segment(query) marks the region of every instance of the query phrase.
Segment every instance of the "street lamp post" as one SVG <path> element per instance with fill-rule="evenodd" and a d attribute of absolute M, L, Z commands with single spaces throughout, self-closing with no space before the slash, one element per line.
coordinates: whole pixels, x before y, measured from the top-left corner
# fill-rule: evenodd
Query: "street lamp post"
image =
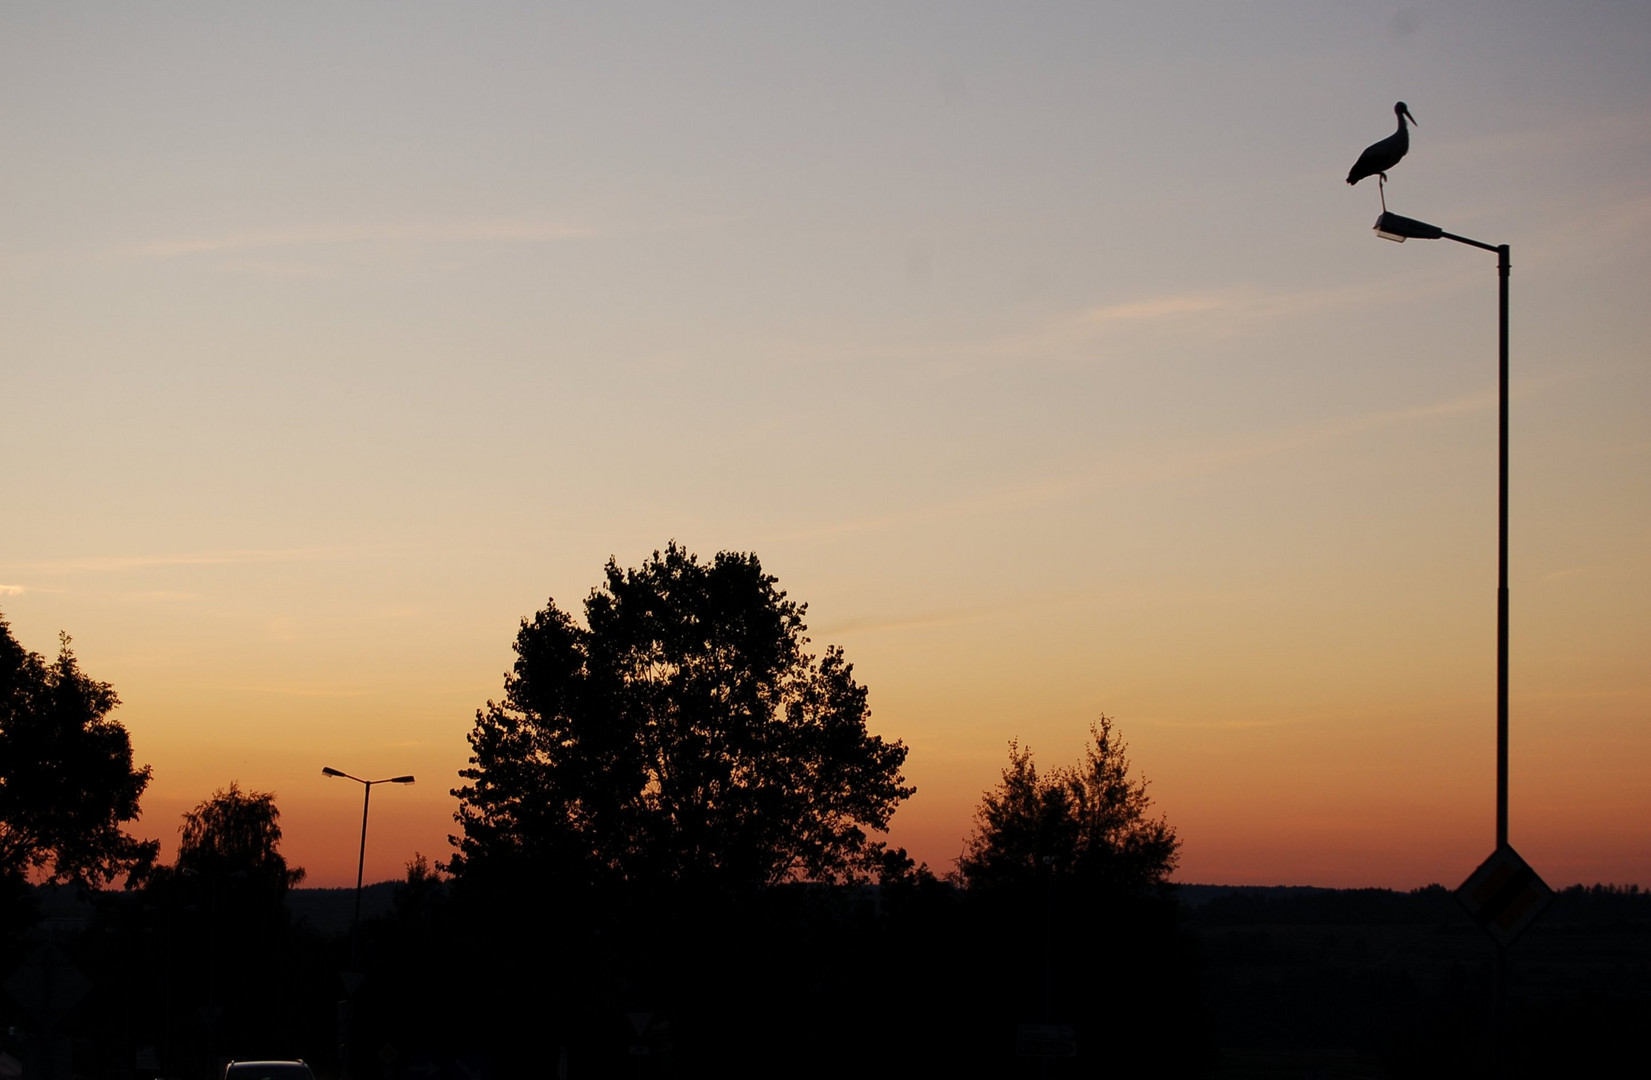
<path fill-rule="evenodd" d="M 322 772 L 324 776 L 350 779 L 362 784 L 364 788 L 363 813 L 360 846 L 358 857 L 358 876 L 355 896 L 351 935 L 351 964 L 352 970 L 356 967 L 358 952 L 358 938 L 363 880 L 365 845 L 371 786 L 382 783 L 411 784 L 415 782 L 414 776 L 410 775 L 374 780 L 366 780 L 324 765 Z"/>
<path fill-rule="evenodd" d="M 411 775 L 373 780 L 364 779 L 324 765 L 322 772 L 324 776 L 350 779 L 362 784 L 364 788 L 363 814 L 360 846 L 358 856 L 358 874 L 351 931 L 350 964 L 351 971 L 345 976 L 346 998 L 338 1003 L 340 1073 L 347 1079 L 350 1075 L 349 1046 L 350 999 L 360 976 L 358 970 L 358 944 L 366 833 L 371 789 L 373 785 L 382 783 L 411 784 L 416 779 Z"/>
<path fill-rule="evenodd" d="M 1509 603 L 1508 578 L 1509 352 L 1509 299 L 1510 249 L 1508 244 L 1493 245 L 1445 231 L 1437 226 L 1383 210 L 1373 229 L 1379 237 L 1401 243 L 1406 239 L 1447 239 L 1498 255 L 1499 291 L 1499 503 L 1498 548 L 1496 712 L 1496 854 L 1511 851 L 1508 841 L 1508 777 Z M 1507 941 L 1498 936 L 1494 982 L 1496 1032 L 1493 1040 L 1494 1074 L 1501 1076 L 1505 1053 L 1507 985 Z"/>
<path fill-rule="evenodd" d="M 1510 245 L 1493 245 L 1453 234 L 1431 224 L 1383 211 L 1374 228 L 1380 237 L 1402 243 L 1406 239 L 1446 239 L 1498 254 L 1499 283 L 1499 506 L 1497 618 L 1496 782 L 1496 848 L 1508 847 L 1508 680 L 1509 658 L 1508 524 L 1509 399 L 1509 297 Z"/>

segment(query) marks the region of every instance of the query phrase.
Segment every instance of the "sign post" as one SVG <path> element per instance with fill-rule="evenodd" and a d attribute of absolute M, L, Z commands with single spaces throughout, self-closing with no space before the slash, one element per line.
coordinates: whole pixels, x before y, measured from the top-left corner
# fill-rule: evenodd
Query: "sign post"
<path fill-rule="evenodd" d="M 1494 982 L 1493 1074 L 1500 1076 L 1506 1061 L 1507 965 L 1508 948 L 1522 931 L 1532 923 L 1553 899 L 1553 892 L 1527 862 L 1503 838 L 1495 850 L 1455 892 L 1456 898 L 1496 943 Z"/>

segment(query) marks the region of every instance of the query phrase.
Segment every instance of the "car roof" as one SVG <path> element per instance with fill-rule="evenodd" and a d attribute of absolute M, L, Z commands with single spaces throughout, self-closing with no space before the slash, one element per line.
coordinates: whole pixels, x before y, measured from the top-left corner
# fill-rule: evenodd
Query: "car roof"
<path fill-rule="evenodd" d="M 303 1059 L 272 1059 L 270 1060 L 232 1060 L 225 1065 L 226 1072 L 230 1069 L 254 1069 L 270 1067 L 279 1067 L 288 1068 L 295 1067 L 310 1068 Z"/>

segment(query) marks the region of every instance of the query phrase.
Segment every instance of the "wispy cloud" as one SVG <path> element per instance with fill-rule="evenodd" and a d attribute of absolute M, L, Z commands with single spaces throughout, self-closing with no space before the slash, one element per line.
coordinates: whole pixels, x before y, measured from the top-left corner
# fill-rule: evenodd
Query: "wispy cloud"
<path fill-rule="evenodd" d="M 1453 399 L 1404 409 L 1382 411 L 1337 419 L 1321 424 L 1276 433 L 1171 460 L 1160 466 L 1159 478 L 1205 475 L 1248 461 L 1306 449 L 1314 445 L 1368 431 L 1491 409 L 1496 405 L 1496 393 L 1483 392 Z"/>
<path fill-rule="evenodd" d="M 295 683 L 283 684 L 240 684 L 221 683 L 205 685 L 209 688 L 239 694 L 252 694 L 315 699 L 334 698 L 354 699 L 382 694 L 385 689 L 357 686 Z"/>
<path fill-rule="evenodd" d="M 900 363 L 952 372 L 1044 361 L 1092 364 L 1110 348 L 1139 344 L 1229 340 L 1240 335 L 1258 336 L 1307 318 L 1368 309 L 1391 309 L 1451 290 L 1482 285 L 1481 269 L 1468 261 L 1376 280 L 1365 279 L 1334 287 L 1280 286 L 1237 286 L 1150 295 L 1061 312 L 1038 322 L 982 337 L 918 345 L 825 347 L 810 342 L 766 347 L 764 356 L 784 355 L 801 364 Z"/>
<path fill-rule="evenodd" d="M 13 596 L 22 594 L 27 591 L 25 587 L 21 585 L 7 584 L 0 583 L 0 595 Z"/>
<path fill-rule="evenodd" d="M 1651 111 L 1642 110 L 1634 113 L 1616 113 L 1596 116 L 1579 122 L 1570 120 L 1508 131 L 1469 136 L 1443 142 L 1441 146 L 1471 161 L 1516 162 L 1527 167 L 1530 161 L 1543 157 L 1570 159 L 1612 148 L 1629 148 L 1651 140 Z"/>
<path fill-rule="evenodd" d="M 1029 333 L 1003 339 L 1007 347 L 1085 341 L 1103 333 L 1141 327 L 1161 333 L 1161 324 L 1170 323 L 1183 330 L 1226 332 L 1238 328 L 1252 333 L 1258 324 L 1279 323 L 1346 310 L 1390 306 L 1436 292 L 1441 286 L 1441 278 L 1466 282 L 1474 280 L 1465 268 L 1448 268 L 1428 274 L 1414 274 L 1379 282 L 1363 280 L 1333 287 L 1241 286 L 1161 295 L 1097 306 L 1060 317 Z"/>
<path fill-rule="evenodd" d="M 596 229 L 559 222 L 525 219 L 486 219 L 473 221 L 445 223 L 380 223 L 232 231 L 218 235 L 158 241 L 114 249 L 110 255 L 132 258 L 172 258 L 210 254 L 236 254 L 287 249 L 396 244 L 515 243 L 543 243 L 594 236 Z"/>
<path fill-rule="evenodd" d="M 237 549 L 171 554 L 93 556 L 74 559 L 7 563 L 7 567 L 43 574 L 106 573 L 161 567 L 255 564 L 319 559 L 340 556 L 346 549 L 334 548 L 283 548 L 279 549 Z"/>
<path fill-rule="evenodd" d="M 1343 721 L 1346 717 L 1304 716 L 1276 716 L 1257 718 L 1202 720 L 1169 719 L 1147 715 L 1131 718 L 1131 723 L 1138 726 L 1151 726 L 1170 729 L 1205 730 L 1243 730 L 1327 724 Z"/>
<path fill-rule="evenodd" d="M 967 609 L 945 612 L 917 613 L 890 615 L 870 615 L 838 621 L 815 631 L 818 635 L 839 638 L 858 634 L 928 628 L 981 622 L 1047 605 L 1019 604 Z"/>
<path fill-rule="evenodd" d="M 1229 291 L 1225 294 L 1210 293 L 1161 296 L 1143 300 L 1097 307 L 1084 312 L 1077 320 L 1081 324 L 1096 326 L 1122 321 L 1155 320 L 1221 310 L 1229 310 L 1237 305 L 1237 297 Z"/>
<path fill-rule="evenodd" d="M 955 498 L 911 506 L 889 513 L 812 524 L 771 534 L 773 540 L 813 539 L 880 531 L 951 518 L 997 517 L 1083 494 L 1158 483 L 1172 483 L 1211 475 L 1268 457 L 1306 451 L 1318 445 L 1378 429 L 1424 422 L 1465 413 L 1488 411 L 1497 405 L 1494 391 L 1395 410 L 1386 410 L 1332 420 L 1324 423 L 1233 440 L 1214 446 L 1165 455 L 1146 448 L 1138 454 L 1115 456 L 1089 468 L 1002 485 Z M 991 617 L 998 612 L 980 614 L 921 616 L 920 620 L 947 621 Z M 845 623 L 843 629 L 860 629 Z"/>

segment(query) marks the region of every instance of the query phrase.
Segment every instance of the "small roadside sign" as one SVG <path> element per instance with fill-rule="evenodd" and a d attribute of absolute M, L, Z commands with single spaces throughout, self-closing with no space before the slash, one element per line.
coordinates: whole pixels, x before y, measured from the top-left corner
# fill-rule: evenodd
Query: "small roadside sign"
<path fill-rule="evenodd" d="M 1491 854 L 1455 892 L 1457 899 L 1477 922 L 1503 946 L 1510 945 L 1519 934 L 1532 923 L 1553 898 L 1553 892 L 1529 865 L 1509 845 L 1502 845 Z"/>
<path fill-rule="evenodd" d="M 1074 1028 L 1064 1025 L 1024 1023 L 1017 1026 L 1017 1054 L 1022 1057 L 1065 1058 L 1076 1057 L 1077 1052 Z"/>
<path fill-rule="evenodd" d="M 21 966 L 5 980 L 5 989 L 37 1019 L 42 1021 L 62 1015 L 81 1001 L 91 989 L 91 984 L 54 944 L 48 942 L 40 945 Z"/>

